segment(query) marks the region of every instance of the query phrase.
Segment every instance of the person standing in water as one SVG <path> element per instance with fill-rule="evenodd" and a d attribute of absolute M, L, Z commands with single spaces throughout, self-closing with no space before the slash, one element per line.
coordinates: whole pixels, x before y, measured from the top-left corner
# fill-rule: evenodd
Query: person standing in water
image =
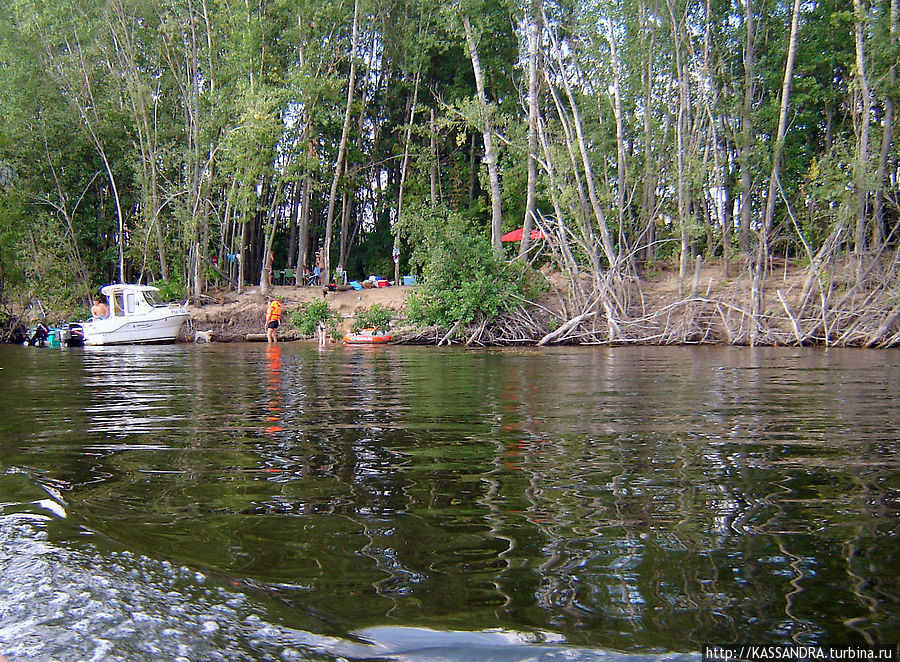
<path fill-rule="evenodd" d="M 277 332 L 279 326 L 282 309 L 282 303 L 276 299 L 272 299 L 269 304 L 266 313 L 266 327 L 267 341 L 270 343 L 278 343 Z"/>

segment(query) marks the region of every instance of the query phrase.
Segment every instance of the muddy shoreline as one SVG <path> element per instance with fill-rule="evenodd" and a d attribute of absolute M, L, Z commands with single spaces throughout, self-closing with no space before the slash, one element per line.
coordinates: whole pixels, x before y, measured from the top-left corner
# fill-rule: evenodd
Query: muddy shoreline
<path fill-rule="evenodd" d="M 853 286 L 850 276 L 834 276 L 826 293 L 821 287 L 810 290 L 809 268 L 795 263 L 784 263 L 766 279 L 763 310 L 752 315 L 748 273 L 734 265 L 727 276 L 721 264 L 712 262 L 682 281 L 674 264 L 656 264 L 634 281 L 627 315 L 615 317 L 596 303 L 593 308 L 578 307 L 567 293 L 569 284 L 557 274 L 545 274 L 549 284 L 540 301 L 519 306 L 493 320 L 452 329 L 414 328 L 404 323 L 405 301 L 417 286 L 395 286 L 323 293 L 321 287 L 273 286 L 264 295 L 258 286 L 245 287 L 241 293 L 229 290 L 212 291 L 189 302 L 190 317 L 181 330 L 176 342 L 194 342 L 198 330 L 219 343 L 264 340 L 265 309 L 270 296 L 282 300 L 283 310 L 279 339 L 285 341 L 313 340 L 291 324 L 291 313 L 309 302 L 323 299 L 342 321 L 336 331 L 340 336 L 352 330 L 356 316 L 375 305 L 392 310 L 394 342 L 412 344 L 465 344 L 471 346 L 524 346 L 544 344 L 619 345 L 625 344 L 668 345 L 699 344 L 900 348 L 900 299 Z M 38 320 L 23 314 L 10 322 L 3 339 L 15 343 L 14 327 L 21 335 Z M 76 319 L 71 312 L 45 316 L 52 323 Z"/>
<path fill-rule="evenodd" d="M 864 288 L 855 292 L 849 275 L 842 281 L 835 277 L 828 295 L 809 294 L 809 270 L 801 264 L 785 263 L 766 280 L 763 310 L 754 316 L 750 311 L 750 283 L 746 272 L 733 268 L 727 277 L 721 265 L 713 263 L 694 273 L 691 279 L 681 280 L 674 265 L 657 265 L 634 283 L 630 315 L 616 320 L 598 305 L 592 310 L 576 310 L 566 299 L 566 283 L 553 274 L 548 275 L 549 287 L 539 302 L 530 303 L 496 319 L 455 329 L 451 338 L 445 328 L 413 328 L 403 323 L 405 300 L 415 287 L 392 287 L 330 292 L 323 296 L 342 321 L 338 331 L 342 334 L 351 330 L 356 316 L 375 304 L 394 311 L 393 342 L 412 344 L 465 344 L 469 346 L 524 346 L 544 344 L 657 345 L 719 344 L 724 345 L 868 347 L 900 347 L 900 302 L 882 297 L 875 300 Z M 216 292 L 191 306 L 191 315 L 178 340 L 193 341 L 195 330 L 210 331 L 215 342 L 243 342 L 263 334 L 267 298 L 254 286 L 240 293 Z M 324 295 L 320 288 L 276 286 L 269 291 L 285 305 L 279 336 L 284 341 L 307 340 L 290 322 L 291 311 Z"/>
<path fill-rule="evenodd" d="M 394 318 L 400 320 L 406 297 L 412 288 L 399 286 L 358 290 L 345 290 L 325 293 L 318 287 L 273 286 L 265 296 L 257 287 L 248 287 L 240 294 L 229 291 L 214 292 L 189 305 L 190 316 L 179 334 L 178 342 L 194 342 L 195 331 L 211 331 L 213 342 L 242 342 L 259 340 L 253 336 L 265 335 L 265 313 L 269 297 L 279 298 L 283 305 L 283 312 L 279 329 L 279 340 L 284 341 L 310 340 L 312 336 L 304 336 L 290 321 L 291 313 L 305 304 L 324 299 L 343 320 L 338 330 L 342 334 L 350 331 L 356 315 L 369 310 L 373 304 L 392 310 Z"/>

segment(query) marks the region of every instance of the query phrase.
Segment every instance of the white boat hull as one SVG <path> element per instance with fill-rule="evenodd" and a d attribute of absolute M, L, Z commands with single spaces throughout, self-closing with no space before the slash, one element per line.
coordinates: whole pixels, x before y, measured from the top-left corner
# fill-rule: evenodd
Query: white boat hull
<path fill-rule="evenodd" d="M 171 313 L 165 316 L 154 319 L 126 320 L 128 319 L 111 318 L 84 323 L 84 345 L 102 345 L 156 343 L 173 342 L 177 337 L 179 330 L 188 316 L 187 311 Z"/>
<path fill-rule="evenodd" d="M 189 315 L 184 305 L 160 303 L 155 295 L 159 291 L 156 287 L 144 285 L 112 284 L 101 289 L 101 294 L 107 297 L 111 314 L 103 318 L 94 318 L 82 324 L 84 335 L 84 345 L 91 346 L 174 342 L 182 325 Z"/>

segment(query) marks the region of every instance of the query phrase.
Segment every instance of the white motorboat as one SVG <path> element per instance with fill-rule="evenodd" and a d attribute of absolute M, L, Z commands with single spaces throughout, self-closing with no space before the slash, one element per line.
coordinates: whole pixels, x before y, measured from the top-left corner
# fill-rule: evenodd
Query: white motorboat
<path fill-rule="evenodd" d="M 104 318 L 94 318 L 83 323 L 84 345 L 101 345 L 174 342 L 182 325 L 189 315 L 184 304 L 169 304 L 161 301 L 158 295 L 159 290 L 155 286 L 127 284 L 110 284 L 101 288 L 100 293 L 107 299 L 110 315 Z"/>

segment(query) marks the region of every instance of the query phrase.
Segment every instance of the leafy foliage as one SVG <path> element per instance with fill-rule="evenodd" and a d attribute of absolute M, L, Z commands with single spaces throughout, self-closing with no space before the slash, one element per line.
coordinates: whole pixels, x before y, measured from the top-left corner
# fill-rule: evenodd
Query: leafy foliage
<path fill-rule="evenodd" d="M 25 277 L 22 260 L 20 258 L 22 241 L 20 224 L 16 223 L 16 216 L 15 209 L 0 196 L 0 310 L 6 305 L 9 290 L 21 286 Z"/>
<path fill-rule="evenodd" d="M 336 0 L 205 4 L 202 21 L 190 2 L 31 0 L 5 3 L 0 16 L 0 212 L 0 250 L 0 300 L 21 294 L 83 298 L 85 288 L 105 282 L 121 278 L 182 282 L 193 293 L 217 278 L 188 265 L 217 253 L 230 281 L 240 276 L 231 255 L 241 252 L 243 281 L 256 281 L 270 235 L 279 267 L 299 268 L 325 242 L 324 211 L 342 129 L 351 57 L 360 69 L 352 103 L 346 169 L 342 177 L 338 213 L 329 264 L 342 264 L 351 276 L 390 275 L 398 212 L 402 216 L 401 267 L 418 269 L 428 281 L 412 304 L 420 318 L 448 324 L 492 314 L 511 302 L 506 289 L 527 278 L 527 272 L 511 272 L 484 247 L 490 213 L 487 203 L 480 104 L 476 102 L 473 68 L 459 16 L 469 16 L 479 50 L 502 177 L 502 208 L 507 230 L 523 224 L 528 176 L 526 25 L 537 4 L 482 0 L 360 3 L 360 51 L 349 54 L 353 4 Z M 594 265 L 599 226 L 608 225 L 617 251 L 667 258 L 683 250 L 712 252 L 728 240 L 722 231 L 740 219 L 739 247 L 744 251 L 764 207 L 788 43 L 791 3 L 769 0 L 750 3 L 686 0 L 660 11 L 645 0 L 621 3 L 542 3 L 539 110 L 542 133 L 535 195 L 539 212 L 568 225 L 573 265 Z M 782 250 L 801 246 L 788 211 L 792 210 L 813 250 L 840 224 L 864 215 L 870 234 L 896 238 L 897 210 L 892 206 L 875 220 L 873 198 L 897 199 L 897 122 L 886 122 L 888 103 L 900 93 L 889 3 L 865 3 L 859 16 L 838 0 L 803 4 L 783 164 L 775 223 Z M 860 153 L 859 86 L 853 28 L 860 21 L 873 104 L 868 153 Z M 755 13 L 752 49 L 745 48 L 748 8 Z M 686 103 L 684 125 L 672 122 L 682 92 Z M 747 126 L 749 154 L 739 153 L 743 138 L 731 128 Z M 853 176 L 867 160 L 867 178 Z M 883 161 L 877 145 L 887 135 Z M 440 212 L 425 208 L 440 200 Z"/>
<path fill-rule="evenodd" d="M 305 336 L 313 336 L 319 323 L 324 321 L 328 328 L 335 329 L 340 320 L 339 315 L 329 307 L 325 300 L 316 300 L 290 312 L 289 317 L 292 324 Z"/>
<path fill-rule="evenodd" d="M 459 321 L 465 324 L 479 318 L 488 318 L 512 306 L 512 295 L 520 293 L 515 275 L 500 255 L 494 252 L 487 237 L 478 231 L 475 225 L 450 209 L 420 207 L 412 212 L 401 226 L 413 248 L 411 264 L 421 272 L 423 282 L 409 298 L 407 310 L 409 319 L 414 323 L 449 327 Z"/>
<path fill-rule="evenodd" d="M 179 301 L 184 299 L 185 295 L 185 287 L 183 282 L 179 278 L 174 278 L 167 281 L 156 282 L 155 286 L 159 288 L 159 296 L 164 301 Z"/>
<path fill-rule="evenodd" d="M 390 309 L 383 307 L 378 304 L 373 304 L 368 310 L 357 315 L 352 328 L 354 332 L 364 328 L 374 327 L 376 328 L 387 329 L 392 319 L 392 312 Z"/>

